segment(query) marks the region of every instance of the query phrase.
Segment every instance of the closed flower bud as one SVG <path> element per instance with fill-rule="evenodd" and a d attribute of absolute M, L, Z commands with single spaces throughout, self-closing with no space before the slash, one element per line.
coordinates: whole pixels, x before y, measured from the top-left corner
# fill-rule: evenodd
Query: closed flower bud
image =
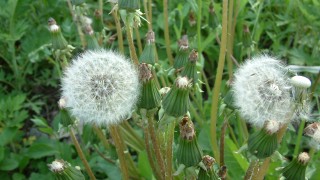
<path fill-rule="evenodd" d="M 246 48 L 250 48 L 253 43 L 251 36 L 251 34 L 248 26 L 246 25 L 244 25 L 243 28 L 243 40 L 242 42 L 244 47 Z"/>
<path fill-rule="evenodd" d="M 155 36 L 153 31 L 152 30 L 148 32 L 146 36 L 146 43 L 143 51 L 139 59 L 139 63 L 145 63 L 153 65 L 155 64 Z"/>
<path fill-rule="evenodd" d="M 198 144 L 193 124 L 189 117 L 187 115 L 181 120 L 180 125 L 180 138 L 179 145 L 177 153 L 177 159 L 179 164 L 183 164 L 187 167 L 194 166 L 198 165 L 201 160 L 202 154 L 202 152 Z"/>
<path fill-rule="evenodd" d="M 131 114 L 139 95 L 140 90 L 139 85 L 138 74 L 133 64 L 121 55 L 112 51 L 101 50 L 94 51 L 87 51 L 73 60 L 70 66 L 65 71 L 62 80 L 62 96 L 67 99 L 66 107 L 70 110 L 71 114 L 78 118 L 80 121 L 100 125 L 110 125 L 117 124 L 126 119 Z"/>
<path fill-rule="evenodd" d="M 268 120 L 270 121 L 266 121 L 265 126 L 260 130 L 252 134 L 250 134 L 248 141 L 248 150 L 258 158 L 261 159 L 271 156 L 277 148 L 278 146 L 277 134 L 275 133 L 280 129 L 280 125 L 278 121 L 272 120 Z"/>
<path fill-rule="evenodd" d="M 161 96 L 157 87 L 154 79 L 153 79 L 151 71 L 147 64 L 144 63 L 139 65 L 140 79 L 140 80 L 142 83 L 142 91 L 138 107 L 146 109 L 152 109 L 158 107 L 160 104 Z"/>
<path fill-rule="evenodd" d="M 181 40 L 178 41 L 179 50 L 178 51 L 176 56 L 174 60 L 174 68 L 178 70 L 184 67 L 188 61 L 189 55 L 189 46 L 188 39 L 187 35 L 184 35 Z"/>
<path fill-rule="evenodd" d="M 68 44 L 64 37 L 63 36 L 61 32 L 61 31 L 60 27 L 56 24 L 56 22 L 53 18 L 49 18 L 48 22 L 49 28 L 50 33 L 51 31 L 52 41 L 52 45 L 53 49 L 57 49 L 62 50 L 66 48 L 67 48 Z"/>
<path fill-rule="evenodd" d="M 93 30 L 91 26 L 92 25 L 87 25 L 89 26 L 84 27 L 86 42 L 87 40 L 87 49 L 90 50 L 95 50 L 100 49 L 100 47 L 96 38 Z"/>
<path fill-rule="evenodd" d="M 293 159 L 287 166 L 283 168 L 282 173 L 284 177 L 288 180 L 305 180 L 305 175 L 307 166 L 310 159 L 310 156 L 305 152 L 301 152 L 298 157 Z"/>
<path fill-rule="evenodd" d="M 318 150 L 320 150 L 320 123 L 318 122 L 314 122 L 316 123 L 309 124 L 304 130 L 304 134 L 312 138 L 310 144 L 312 147 Z"/>
<path fill-rule="evenodd" d="M 190 54 L 189 56 L 188 63 L 187 61 L 186 65 L 181 74 L 181 76 L 186 76 L 190 79 L 192 80 L 193 84 L 197 83 L 198 79 L 198 75 L 196 65 L 196 63 L 198 59 L 198 52 L 193 49 Z"/>
<path fill-rule="evenodd" d="M 56 180 L 85 180 L 84 176 L 83 175 L 80 170 L 74 167 L 73 167 L 67 162 L 63 160 L 56 160 L 49 164 L 48 165 L 49 169 L 54 173 L 54 176 Z"/>
<path fill-rule="evenodd" d="M 215 172 L 213 166 L 215 163 L 215 162 L 214 158 L 208 155 L 204 155 L 206 156 L 203 156 L 202 161 L 203 166 L 201 166 L 199 172 L 198 176 L 198 180 L 219 180 L 218 176 Z"/>
<path fill-rule="evenodd" d="M 266 120 L 275 120 L 282 124 L 288 123 L 289 120 L 288 115 L 292 114 L 294 101 L 291 96 L 291 90 L 292 90 L 287 73 L 287 69 L 282 65 L 280 61 L 268 56 L 264 55 L 246 61 L 236 72 L 234 82 L 232 86 L 235 106 L 239 108 L 240 115 L 250 124 L 257 127 L 262 127 L 265 123 Z"/>
<path fill-rule="evenodd" d="M 162 102 L 163 108 L 167 114 L 171 115 L 172 116 L 179 117 L 184 115 L 188 112 L 190 104 L 189 93 L 189 89 L 191 85 L 190 80 L 186 77 L 178 77 L 175 82 L 175 83 L 168 93 L 167 93 Z"/>

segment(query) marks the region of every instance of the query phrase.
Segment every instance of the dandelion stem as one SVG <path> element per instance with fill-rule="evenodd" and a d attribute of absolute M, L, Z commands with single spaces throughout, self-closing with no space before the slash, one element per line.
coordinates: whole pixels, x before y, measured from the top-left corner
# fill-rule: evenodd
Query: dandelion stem
<path fill-rule="evenodd" d="M 212 99 L 211 116 L 211 131 L 210 129 L 211 135 L 211 142 L 214 154 L 214 159 L 215 157 L 216 161 L 220 162 L 219 151 L 217 139 L 216 125 L 218 116 L 218 112 L 219 94 L 221 85 L 223 69 L 224 69 L 224 64 L 226 52 L 227 38 L 227 29 L 228 13 L 227 15 L 228 7 L 228 0 L 223 0 L 223 6 L 222 27 L 222 34 L 220 50 L 219 59 L 216 77 L 214 86 Z"/>
<path fill-rule="evenodd" d="M 125 149 L 123 143 L 122 144 L 121 140 L 118 127 L 114 126 L 110 126 L 109 128 L 110 134 L 114 142 L 120 163 L 120 167 L 122 174 L 123 179 L 125 180 L 129 180 L 129 175 L 128 168 L 126 162 L 126 156 L 124 152 Z"/>
<path fill-rule="evenodd" d="M 115 10 L 114 12 L 113 10 L 112 15 L 113 17 L 115 22 L 117 33 L 118 42 L 119 50 L 123 55 L 124 53 L 123 37 L 122 34 L 121 27 L 119 18 Z"/>
<path fill-rule="evenodd" d="M 228 28 L 227 26 L 228 32 L 227 49 L 227 57 L 226 55 L 228 69 L 229 79 L 230 80 L 232 79 L 233 73 L 233 63 L 231 57 L 233 53 L 233 42 L 232 40 L 234 32 L 233 31 L 233 14 L 234 0 L 229 0 L 228 19 Z"/>
<path fill-rule="evenodd" d="M 163 6 L 164 22 L 164 34 L 165 38 L 166 50 L 170 65 L 173 65 L 173 58 L 170 45 L 169 29 L 168 20 L 168 0 L 163 0 Z"/>
<path fill-rule="evenodd" d="M 139 63 L 135 48 L 133 41 L 132 34 L 132 28 L 129 21 L 129 19 L 127 16 L 126 21 L 126 31 L 129 47 L 130 52 L 130 56 L 135 64 L 138 65 Z"/>
<path fill-rule="evenodd" d="M 83 151 L 82 151 L 77 139 L 76 138 L 72 128 L 70 128 L 70 135 L 73 142 L 75 146 L 77 152 L 80 158 L 83 163 L 88 174 L 90 178 L 90 180 L 94 180 L 96 179 L 90 167 L 88 162 L 85 157 L 83 153 Z"/>
<path fill-rule="evenodd" d="M 142 45 L 140 35 L 139 29 L 138 28 L 134 28 L 137 42 L 139 55 L 141 55 L 142 51 Z"/>
<path fill-rule="evenodd" d="M 110 146 L 107 140 L 105 135 L 103 133 L 101 129 L 101 128 L 98 127 L 94 125 L 93 128 L 96 133 L 96 134 L 101 141 L 103 145 L 106 149 L 107 150 L 111 149 L 110 148 Z"/>
<path fill-rule="evenodd" d="M 198 5 L 197 20 L 197 41 L 198 45 L 197 43 L 198 47 L 196 48 L 198 48 L 199 58 L 203 57 L 202 56 L 201 38 L 201 28 L 202 12 L 202 0 L 198 0 Z"/>
<path fill-rule="evenodd" d="M 174 137 L 175 121 L 169 123 L 167 129 L 167 138 L 166 144 L 167 142 L 166 155 L 166 179 L 170 180 L 174 178 L 172 178 L 173 172 L 173 164 L 172 166 L 173 158 L 173 147 Z"/>
<path fill-rule="evenodd" d="M 148 125 L 149 131 L 150 136 L 152 141 L 154 150 L 158 165 L 160 168 L 160 170 L 162 177 L 163 180 L 165 176 L 165 167 L 162 155 L 161 156 L 161 151 L 158 139 L 156 136 L 156 134 L 154 124 L 154 112 L 147 112 Z"/>
<path fill-rule="evenodd" d="M 299 128 L 296 140 L 294 152 L 293 156 L 296 157 L 298 157 L 299 152 L 301 143 L 302 136 L 303 134 L 303 130 L 305 126 L 305 120 L 302 120 L 299 126 Z"/>

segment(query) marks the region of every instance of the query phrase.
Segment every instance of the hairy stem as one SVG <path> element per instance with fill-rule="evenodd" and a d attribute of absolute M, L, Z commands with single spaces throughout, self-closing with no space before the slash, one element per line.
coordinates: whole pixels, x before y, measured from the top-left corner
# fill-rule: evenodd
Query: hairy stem
<path fill-rule="evenodd" d="M 233 44 L 232 40 L 234 32 L 232 31 L 233 29 L 233 12 L 234 0 L 229 0 L 228 19 L 228 32 L 227 49 L 227 57 L 226 55 L 228 69 L 229 79 L 230 80 L 232 80 L 233 72 L 233 63 L 231 57 L 233 53 Z"/>
<path fill-rule="evenodd" d="M 124 152 L 125 149 L 121 139 L 120 136 L 118 127 L 114 126 L 110 126 L 109 128 L 110 134 L 114 142 L 120 163 L 120 167 L 122 174 L 122 178 L 125 180 L 129 180 L 129 174 L 127 165 L 126 161 L 126 156 Z"/>
<path fill-rule="evenodd" d="M 165 38 L 166 50 L 170 65 L 173 65 L 173 58 L 170 46 L 171 43 L 170 42 L 169 32 L 168 17 L 168 0 L 163 0 L 163 5 L 164 21 L 164 34 Z"/>
<path fill-rule="evenodd" d="M 167 129 L 167 142 L 166 148 L 167 146 L 166 153 L 166 179 L 172 180 L 170 179 L 174 178 L 172 177 L 173 173 L 173 164 L 172 166 L 173 158 L 173 147 L 174 137 L 175 121 L 174 121 L 170 123 L 169 122 Z"/>
<path fill-rule="evenodd" d="M 123 37 L 122 32 L 119 18 L 116 12 L 117 11 L 112 11 L 112 15 L 114 19 L 116 27 L 117 33 L 118 44 L 119 50 L 123 55 L 124 53 Z"/>
<path fill-rule="evenodd" d="M 129 47 L 130 52 L 130 56 L 133 61 L 135 65 L 138 65 L 139 63 L 135 48 L 133 41 L 132 34 L 132 27 L 130 25 L 129 19 L 127 16 L 126 21 L 126 31 Z"/>
<path fill-rule="evenodd" d="M 140 33 L 138 28 L 134 28 L 137 42 L 139 55 L 141 55 L 142 51 L 142 45 L 141 40 Z"/>
<path fill-rule="evenodd" d="M 80 158 L 83 163 L 88 174 L 90 178 L 90 180 L 94 180 L 96 179 L 90 167 L 88 162 L 85 157 L 85 156 L 82 151 L 77 139 L 76 138 L 72 128 L 70 128 L 70 135 L 73 142 L 75 146 L 77 152 Z"/>
<path fill-rule="evenodd" d="M 210 128 L 211 136 L 211 143 L 216 161 L 220 162 L 219 151 L 217 139 L 216 125 L 218 116 L 218 110 L 219 96 L 222 79 L 222 75 L 224 66 L 226 52 L 227 38 L 227 29 L 228 13 L 227 15 L 228 7 L 228 0 L 223 0 L 223 6 L 222 27 L 222 35 L 221 42 L 217 72 L 215 80 L 212 99 L 211 116 L 211 130 Z"/>

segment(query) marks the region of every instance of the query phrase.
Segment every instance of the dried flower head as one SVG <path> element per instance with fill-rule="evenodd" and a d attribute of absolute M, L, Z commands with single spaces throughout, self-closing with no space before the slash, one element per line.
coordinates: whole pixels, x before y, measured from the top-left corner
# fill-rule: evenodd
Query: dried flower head
<path fill-rule="evenodd" d="M 305 152 L 303 152 L 299 154 L 298 159 L 298 160 L 300 163 L 305 165 L 309 162 L 310 158 L 309 154 Z"/>
<path fill-rule="evenodd" d="M 100 50 L 95 51 L 87 51 L 73 60 L 71 65 L 65 70 L 62 80 L 62 96 L 67 98 L 66 108 L 70 108 L 72 115 L 76 116 L 80 121 L 101 125 L 117 124 L 126 118 L 131 112 L 138 98 L 139 92 L 139 85 L 138 74 L 133 65 L 124 57 L 112 51 Z"/>
<path fill-rule="evenodd" d="M 251 124 L 258 127 L 262 127 L 266 121 L 271 119 L 284 123 L 288 119 L 288 115 L 292 110 L 292 99 L 290 95 L 291 87 L 286 73 L 287 71 L 280 61 L 266 55 L 262 55 L 246 61 L 237 71 L 235 74 L 235 79 L 233 84 L 234 98 L 235 105 L 239 108 L 241 115 Z"/>
<path fill-rule="evenodd" d="M 49 167 L 50 171 L 60 173 L 58 172 L 62 172 L 66 167 L 64 166 L 66 166 L 64 161 L 62 160 L 57 160 L 53 161 L 50 165 L 49 163 L 48 166 Z"/>

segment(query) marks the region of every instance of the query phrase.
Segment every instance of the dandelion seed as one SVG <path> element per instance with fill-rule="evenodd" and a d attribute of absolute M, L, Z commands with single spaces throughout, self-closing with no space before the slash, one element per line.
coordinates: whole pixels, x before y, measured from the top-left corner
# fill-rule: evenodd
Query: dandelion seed
<path fill-rule="evenodd" d="M 66 70 L 62 79 L 62 96 L 66 98 L 66 107 L 70 109 L 71 113 L 81 121 L 99 125 L 105 125 L 116 124 L 127 118 L 131 113 L 138 98 L 139 92 L 139 86 L 138 73 L 132 64 L 122 56 L 112 51 L 100 50 L 96 51 L 88 51 L 73 60 L 71 65 Z"/>

